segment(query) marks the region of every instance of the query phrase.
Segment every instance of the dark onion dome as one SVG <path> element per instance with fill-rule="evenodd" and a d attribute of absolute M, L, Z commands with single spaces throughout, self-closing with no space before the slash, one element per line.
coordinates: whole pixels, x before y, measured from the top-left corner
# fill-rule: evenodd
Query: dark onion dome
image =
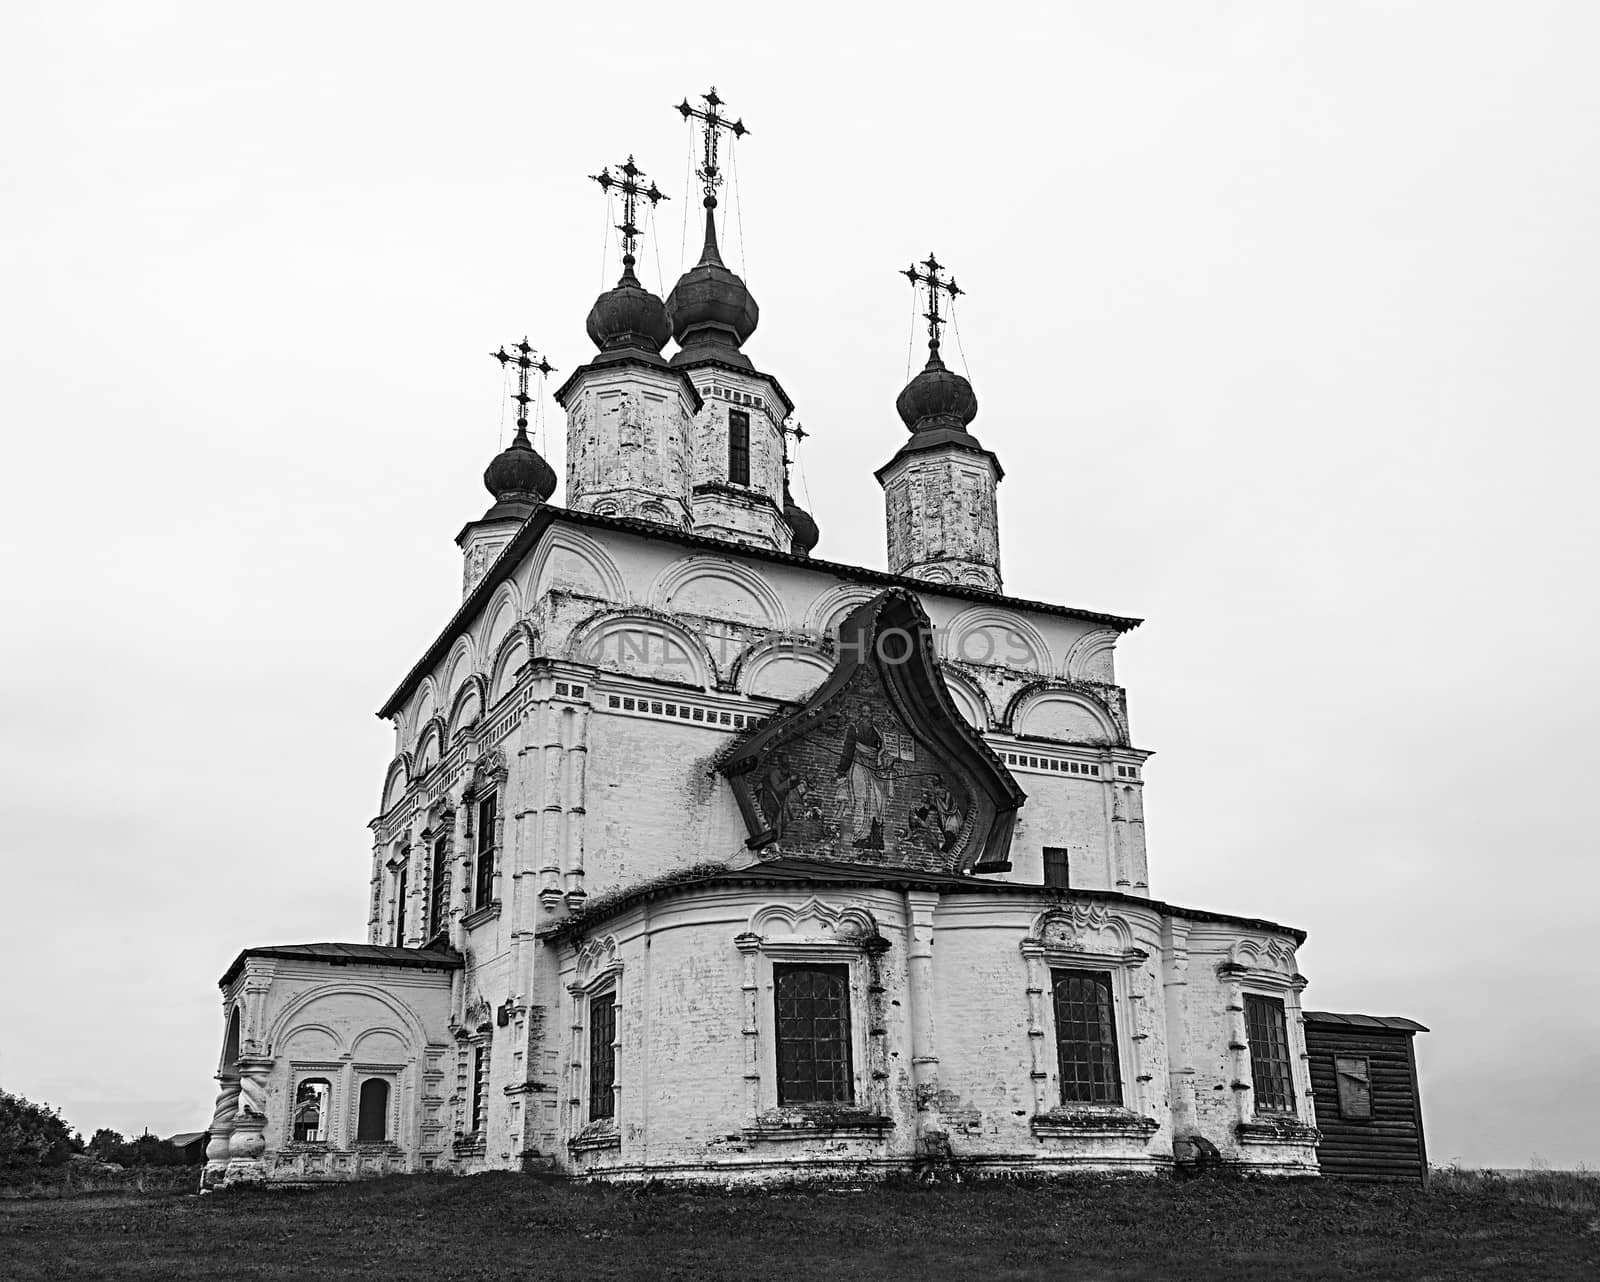
<path fill-rule="evenodd" d="M 672 333 L 663 302 L 643 287 L 633 272 L 634 259 L 630 254 L 623 258 L 624 272 L 617 286 L 599 296 L 588 315 L 586 329 L 591 340 L 604 352 L 634 347 L 658 354 Z"/>
<path fill-rule="evenodd" d="M 737 349 L 755 332 L 759 319 L 759 308 L 742 279 L 726 267 L 719 254 L 714 225 L 714 205 L 707 201 L 705 243 L 700 261 L 680 278 L 668 296 L 665 305 L 672 332 L 681 349 L 672 359 L 675 365 L 701 359 L 721 359 L 747 366 L 749 361 Z"/>
<path fill-rule="evenodd" d="M 484 474 L 484 484 L 496 500 L 497 505 L 519 503 L 534 506 L 549 499 L 556 489 L 557 477 L 552 467 L 534 450 L 526 433 L 525 425 L 520 422 L 512 443 L 493 459 Z"/>
<path fill-rule="evenodd" d="M 966 378 L 948 369 L 941 360 L 937 344 L 931 344 L 928 364 L 902 391 L 896 401 L 896 409 L 909 430 L 915 432 L 946 428 L 962 431 L 976 418 L 978 406 L 971 384 Z"/>
<path fill-rule="evenodd" d="M 783 515 L 793 534 L 791 550 L 797 555 L 809 557 L 819 540 L 820 534 L 817 524 L 811 515 L 796 504 L 786 482 L 784 489 Z"/>

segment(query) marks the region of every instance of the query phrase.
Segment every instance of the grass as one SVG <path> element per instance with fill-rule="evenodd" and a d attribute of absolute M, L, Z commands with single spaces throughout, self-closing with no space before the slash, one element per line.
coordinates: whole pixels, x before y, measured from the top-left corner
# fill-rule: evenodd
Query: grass
<path fill-rule="evenodd" d="M 0 1275 L 10 1279 L 383 1279 L 387 1282 L 662 1280 L 850 1279 L 987 1282 L 1021 1279 L 1160 1279 L 1295 1282 L 1314 1279 L 1600 1278 L 1600 1180 L 1553 1172 L 1515 1180 L 1444 1171 L 1429 1189 L 1276 1182 L 1077 1179 L 1052 1183 L 906 1184 L 734 1194 L 563 1185 L 512 1175 L 396 1178 L 308 1191 L 233 1191 L 202 1198 L 183 1194 L 101 1194 L 66 1200 L 0 1202 Z"/>

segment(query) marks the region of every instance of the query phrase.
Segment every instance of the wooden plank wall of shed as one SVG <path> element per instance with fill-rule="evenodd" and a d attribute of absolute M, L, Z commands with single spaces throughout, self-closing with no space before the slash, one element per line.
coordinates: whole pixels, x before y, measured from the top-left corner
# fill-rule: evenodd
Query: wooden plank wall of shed
<path fill-rule="evenodd" d="M 1421 1130 L 1411 1033 L 1317 1024 L 1307 1021 L 1306 1040 L 1318 1125 L 1323 1137 L 1318 1147 L 1318 1158 L 1324 1177 L 1382 1182 L 1425 1181 L 1427 1172 L 1425 1149 Z M 1334 1059 L 1345 1056 L 1360 1056 L 1368 1059 L 1371 1076 L 1372 1119 L 1354 1120 L 1341 1117 Z"/>

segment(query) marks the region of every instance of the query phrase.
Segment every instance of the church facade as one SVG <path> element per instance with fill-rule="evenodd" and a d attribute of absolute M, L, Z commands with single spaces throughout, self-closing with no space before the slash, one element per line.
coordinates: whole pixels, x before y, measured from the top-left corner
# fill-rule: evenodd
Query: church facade
<path fill-rule="evenodd" d="M 396 735 L 373 831 L 366 940 L 246 948 L 222 978 L 223 1039 L 205 1182 L 318 1182 L 394 1172 L 542 1169 L 585 1179 L 754 1181 L 947 1168 L 992 1172 L 1159 1171 L 1221 1161 L 1258 1174 L 1315 1174 L 1317 1134 L 1300 999 L 1297 929 L 1152 897 L 1143 820 L 1144 762 L 1116 674 L 1117 647 L 1139 620 L 1004 595 L 996 513 L 1000 460 L 974 436 L 975 392 L 940 356 L 941 303 L 955 290 L 933 258 L 908 273 L 929 298 L 930 359 L 897 401 L 905 437 L 884 467 L 888 571 L 817 558 L 818 528 L 789 493 L 788 394 L 744 352 L 760 313 L 716 244 L 717 142 L 730 125 L 714 92 L 694 114 L 705 126 L 705 249 L 664 301 L 644 289 L 632 270 L 639 171 L 623 167 L 623 275 L 587 318 L 595 355 L 554 393 L 566 416 L 566 494 L 524 431 L 532 349 L 515 354 L 524 420 L 484 476 L 494 504 L 462 530 L 463 602 L 381 710 Z"/>

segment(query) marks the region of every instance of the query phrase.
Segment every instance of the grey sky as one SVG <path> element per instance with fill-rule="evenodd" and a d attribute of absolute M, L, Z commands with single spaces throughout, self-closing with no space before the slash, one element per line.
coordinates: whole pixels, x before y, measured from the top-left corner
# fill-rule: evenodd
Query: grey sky
<path fill-rule="evenodd" d="M 1119 650 L 1138 743 L 1159 753 L 1146 771 L 1152 889 L 1160 897 L 1304 926 L 1308 1007 L 1406 1014 L 1433 1027 L 1418 1043 L 1431 1155 L 1496 1165 L 1600 1163 L 1595 746 L 1596 299 L 1600 297 L 1600 8 L 1584 3 L 1107 3 L 862 5 L 31 5 L 12 12 L 0 58 L 0 281 L 1 544 L 0 815 L 7 875 L 0 933 L 0 1086 L 61 1105 L 76 1126 L 167 1132 L 208 1123 L 221 1029 L 215 980 L 242 946 L 363 935 L 371 818 L 392 740 L 372 714 L 458 603 L 457 529 L 487 505 L 479 478 L 501 435 L 501 376 L 487 352 L 526 333 L 566 373 L 587 358 L 584 313 L 618 268 L 602 255 L 604 201 L 586 176 L 632 152 L 672 196 L 641 267 L 653 288 L 679 271 L 687 134 L 669 105 L 714 83 L 748 124 L 729 250 L 764 308 L 750 354 L 784 382 L 808 430 L 801 495 L 822 527 L 821 556 L 883 564 L 882 500 L 872 475 L 903 439 L 892 403 L 906 376 L 912 292 L 896 271 L 934 248 L 965 288 L 959 334 L 981 407 L 976 429 L 1002 459 L 1002 556 L 1009 591 L 1148 618 Z"/>

